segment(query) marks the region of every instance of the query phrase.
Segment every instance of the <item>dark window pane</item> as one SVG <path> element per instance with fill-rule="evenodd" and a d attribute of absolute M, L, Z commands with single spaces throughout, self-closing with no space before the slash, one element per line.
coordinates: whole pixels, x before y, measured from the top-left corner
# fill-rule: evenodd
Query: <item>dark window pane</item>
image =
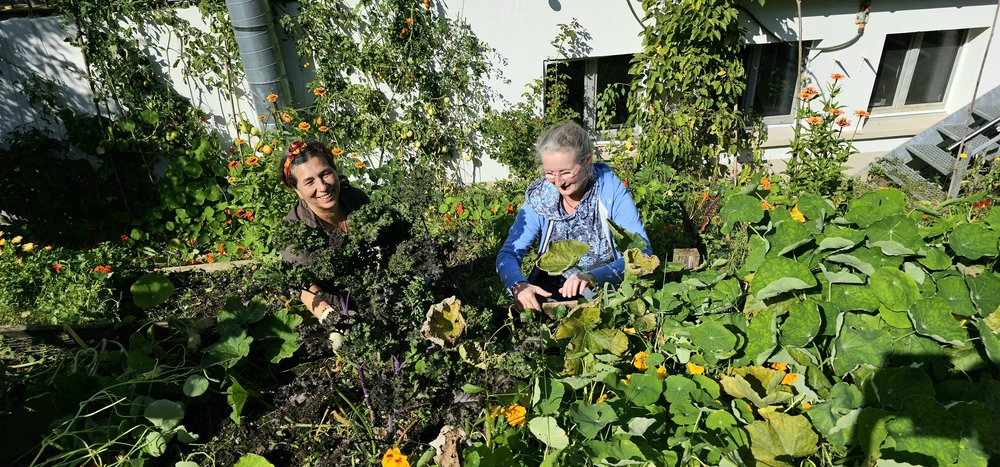
<path fill-rule="evenodd" d="M 562 108 L 568 108 L 577 112 L 578 116 L 582 116 L 584 109 L 584 85 L 585 63 L 583 59 L 574 61 L 549 63 L 546 67 L 545 100 L 545 108 L 547 112 L 554 103 Z"/>
<path fill-rule="evenodd" d="M 628 120 L 627 97 L 627 91 L 633 78 L 629 73 L 630 64 L 633 54 L 626 54 L 613 56 L 597 58 L 597 89 L 598 97 L 604 95 L 610 87 L 613 91 L 613 100 L 607 103 L 602 110 L 606 112 L 614 112 L 614 116 L 608 120 L 612 126 L 623 125 Z"/>
<path fill-rule="evenodd" d="M 952 30 L 944 31 L 925 32 L 920 43 L 919 54 L 905 102 L 907 105 L 942 102 L 951 74 L 961 40 L 963 31 Z"/>
<path fill-rule="evenodd" d="M 797 70 L 797 53 L 796 46 L 789 43 L 775 43 L 752 46 L 761 48 L 759 64 L 757 68 L 757 79 L 755 87 L 751 90 L 752 96 L 751 106 L 754 111 L 763 116 L 790 115 L 796 87 L 795 81 Z"/>
<path fill-rule="evenodd" d="M 902 73 L 905 59 L 913 34 L 888 34 L 880 63 L 874 86 L 872 98 L 872 107 L 879 107 L 892 106 L 898 83 Z"/>

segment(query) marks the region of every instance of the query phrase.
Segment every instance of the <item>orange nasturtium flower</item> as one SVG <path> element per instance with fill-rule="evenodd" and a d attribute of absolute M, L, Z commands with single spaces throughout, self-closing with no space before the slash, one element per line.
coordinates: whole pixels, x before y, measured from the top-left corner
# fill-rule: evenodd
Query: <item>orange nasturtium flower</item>
<path fill-rule="evenodd" d="M 257 119 L 262 122 L 267 121 L 269 117 L 265 115 L 259 115 L 258 114 Z"/>
<path fill-rule="evenodd" d="M 254 166 L 258 164 L 259 162 L 259 158 L 255 156 L 251 156 L 246 159 L 246 164 L 250 166 Z"/>
<path fill-rule="evenodd" d="M 400 32 L 400 36 L 403 36 L 409 31 L 408 28 L 402 28 Z"/>
<path fill-rule="evenodd" d="M 236 181 L 236 177 L 231 176 L 227 178 L 227 182 L 230 184 L 234 184 Z"/>
<path fill-rule="evenodd" d="M 319 96 L 324 96 L 327 94 L 327 90 L 323 87 L 315 87 L 313 90 L 314 95 Z"/>
<path fill-rule="evenodd" d="M 58 263 L 53 263 L 52 266 L 54 270 L 56 273 L 60 273 L 64 267 L 65 265 Z"/>
<path fill-rule="evenodd" d="M 831 74 L 831 79 L 834 79 L 832 80 L 837 81 L 842 80 L 846 78 L 845 75 L 838 73 L 835 73 Z"/>
<path fill-rule="evenodd" d="M 446 213 L 443 218 L 446 223 L 451 223 L 452 219 L 451 221 L 450 215 Z"/>
<path fill-rule="evenodd" d="M 302 121 L 297 126 L 298 129 L 302 131 L 308 131 L 311 129 L 311 125 L 308 122 Z"/>
<path fill-rule="evenodd" d="M 629 385 L 630 383 L 631 374 L 627 375 L 626 375 L 625 379 L 620 380 L 623 385 Z"/>
<path fill-rule="evenodd" d="M 791 386 L 798 377 L 798 373 L 790 373 L 785 375 L 782 379 L 780 384 L 782 385 Z"/>
<path fill-rule="evenodd" d="M 267 98 L 268 102 L 273 103 L 277 102 L 277 101 L 279 97 L 277 94 L 273 93 L 272 93 L 267 96 Z"/>
<path fill-rule="evenodd" d="M 806 220 L 804 216 L 799 210 L 797 206 L 798 205 L 794 206 L 790 212 L 790 215 L 792 219 L 798 222 L 805 222 Z"/>
<path fill-rule="evenodd" d="M 864 110 L 856 110 L 855 112 L 854 110 L 854 115 L 859 118 L 865 118 L 870 117 L 870 112 L 868 112 Z"/>
<path fill-rule="evenodd" d="M 292 120 L 292 116 L 288 113 L 282 112 L 280 115 L 281 121 L 287 124 L 290 124 Z"/>
<path fill-rule="evenodd" d="M 230 170 L 235 168 L 239 166 L 240 162 L 236 160 L 232 160 L 234 161 L 230 161 L 227 166 Z"/>
<path fill-rule="evenodd" d="M 806 122 L 811 125 L 818 125 L 824 123 L 824 119 L 821 117 L 817 116 L 813 116 L 806 119 Z"/>
<path fill-rule="evenodd" d="M 637 370 L 644 371 L 649 368 L 645 361 L 649 356 L 648 352 L 641 351 L 634 355 L 633 361 L 633 365 Z"/>
<path fill-rule="evenodd" d="M 596 401 L 595 404 L 598 404 L 604 402 L 607 398 L 609 394 L 606 392 L 605 392 L 601 394 Z"/>
<path fill-rule="evenodd" d="M 382 467 L 410 467 L 407 456 L 402 454 L 398 448 L 389 448 L 383 456 L 381 463 Z"/>
<path fill-rule="evenodd" d="M 345 151 L 342 149 L 338 147 L 333 147 L 335 148 L 331 149 L 331 154 L 335 156 L 339 156 L 344 154 Z"/>
<path fill-rule="evenodd" d="M 514 205 L 508 204 L 506 208 L 507 212 L 510 214 L 514 214 L 515 210 L 513 206 Z"/>
<path fill-rule="evenodd" d="M 787 371 L 788 367 L 787 363 L 781 362 L 771 363 L 771 368 L 775 370 L 783 371 Z"/>
<path fill-rule="evenodd" d="M 408 26 L 412 26 L 413 22 L 413 18 L 412 17 L 408 17 L 405 21 L 406 25 Z"/>
<path fill-rule="evenodd" d="M 129 236 L 126 234 L 122 234 L 120 237 L 121 241 L 127 241 L 129 240 Z"/>
<path fill-rule="evenodd" d="M 665 379 L 667 375 L 667 373 L 666 368 L 662 364 L 657 367 L 656 371 L 656 375 L 661 379 Z"/>
<path fill-rule="evenodd" d="M 710 196 L 709 193 L 710 192 L 704 191 L 701 196 L 702 203 L 708 200 Z"/>
<path fill-rule="evenodd" d="M 205 262 L 208 263 L 214 263 L 215 260 L 212 254 L 207 254 L 205 257 Z"/>
<path fill-rule="evenodd" d="M 771 183 L 767 177 L 761 177 L 760 182 L 764 190 L 769 191 L 773 188 L 772 187 Z"/>
<path fill-rule="evenodd" d="M 507 421 L 510 426 L 518 426 L 524 424 L 526 419 L 525 420 L 526 411 L 525 407 L 515 403 L 511 405 L 506 409 L 505 414 Z"/>
<path fill-rule="evenodd" d="M 766 200 L 762 200 L 761 203 L 761 208 L 764 210 L 768 210 L 772 209 L 772 207 Z"/>
<path fill-rule="evenodd" d="M 697 375 L 704 374 L 705 367 L 696 364 L 691 362 L 686 363 L 688 373 L 693 375 Z"/>
<path fill-rule="evenodd" d="M 464 213 L 464 208 L 462 204 L 461 203 L 457 203 L 459 204 L 456 204 L 456 213 L 460 215 Z"/>
<path fill-rule="evenodd" d="M 849 127 L 851 124 L 850 120 L 845 117 L 840 117 L 842 118 L 837 119 L 835 123 L 838 126 L 842 128 Z"/>
<path fill-rule="evenodd" d="M 800 405 L 803 410 L 807 410 L 811 408 L 812 406 L 812 404 L 808 402 L 804 402 Z"/>

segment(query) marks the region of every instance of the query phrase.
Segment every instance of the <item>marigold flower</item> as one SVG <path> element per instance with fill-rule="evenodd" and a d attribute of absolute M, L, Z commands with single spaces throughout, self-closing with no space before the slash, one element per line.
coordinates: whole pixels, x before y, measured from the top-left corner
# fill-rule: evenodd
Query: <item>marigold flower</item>
<path fill-rule="evenodd" d="M 805 218 L 796 205 L 796 206 L 794 206 L 790 212 L 790 215 L 792 219 L 798 222 L 805 222 Z"/>
<path fill-rule="evenodd" d="M 402 28 L 400 32 L 400 36 L 402 37 L 403 36 L 409 31 L 408 28 Z"/>
<path fill-rule="evenodd" d="M 845 112 L 841 109 L 835 108 L 828 110 L 828 113 L 835 116 L 839 116 L 843 114 Z"/>
<path fill-rule="evenodd" d="M 315 87 L 313 90 L 314 95 L 319 96 L 324 96 L 327 94 L 327 90 L 323 87 Z"/>
<path fill-rule="evenodd" d="M 270 93 L 266 98 L 268 102 L 273 103 L 277 102 L 277 101 L 279 97 L 277 94 L 273 93 Z"/>
<path fill-rule="evenodd" d="M 799 93 L 799 97 L 804 100 L 810 100 L 818 95 L 818 91 L 814 88 L 810 86 L 805 88 Z"/>
<path fill-rule="evenodd" d="M 459 204 L 456 204 L 456 213 L 460 215 L 464 213 L 464 208 L 462 204 L 461 203 L 457 203 Z"/>
<path fill-rule="evenodd" d="M 25 243 L 21 248 L 23 252 L 30 252 L 35 250 L 36 246 L 34 243 Z"/>
<path fill-rule="evenodd" d="M 845 117 L 840 117 L 842 118 L 837 119 L 835 123 L 838 126 L 842 128 L 849 127 L 851 124 L 850 120 Z"/>
<path fill-rule="evenodd" d="M 288 113 L 282 112 L 280 115 L 281 120 L 286 124 L 290 124 L 292 120 L 292 116 Z"/>
<path fill-rule="evenodd" d="M 381 463 L 382 467 L 409 467 L 410 465 L 407 459 L 407 456 L 403 455 L 398 448 L 389 448 L 383 456 Z"/>
<path fill-rule="evenodd" d="M 661 379 L 665 379 L 667 375 L 667 371 L 665 367 L 662 364 L 657 367 L 656 371 L 656 375 Z"/>
<path fill-rule="evenodd" d="M 54 270 L 57 274 L 60 273 L 65 266 L 63 264 L 57 263 L 52 263 L 52 266 Z"/>
<path fill-rule="evenodd" d="M 824 123 L 824 119 L 821 117 L 817 116 L 813 116 L 806 119 L 806 122 L 811 125 L 818 125 Z"/>
<path fill-rule="evenodd" d="M 641 351 L 634 355 L 633 361 L 633 365 L 637 370 L 644 371 L 649 368 L 647 364 L 646 366 L 645 360 L 650 356 L 646 351 Z"/>
<path fill-rule="evenodd" d="M 356 168 L 361 169 L 365 167 L 365 163 L 362 161 L 356 161 L 354 165 L 355 165 Z"/>
<path fill-rule="evenodd" d="M 246 215 L 246 219 L 251 222 L 255 219 L 254 215 L 251 211 L 247 211 Z"/>
<path fill-rule="evenodd" d="M 790 373 L 785 375 L 782 379 L 780 384 L 782 385 L 791 386 L 798 377 L 798 373 Z"/>
<path fill-rule="evenodd" d="M 702 202 L 704 202 L 708 200 L 710 196 L 708 192 L 706 191 L 702 193 L 701 198 Z"/>
<path fill-rule="evenodd" d="M 324 133 L 328 132 L 330 128 L 324 125 L 320 125 L 317 129 L 319 132 Z"/>
<path fill-rule="evenodd" d="M 704 374 L 705 367 L 696 364 L 689 361 L 686 365 L 688 373 L 693 375 L 697 375 Z"/>
<path fill-rule="evenodd" d="M 220 254 L 224 254 L 225 252 L 225 247 L 224 243 L 219 245 L 218 250 Z"/>
<path fill-rule="evenodd" d="M 225 223 L 228 225 L 231 225 L 233 221 L 231 218 L 227 218 Z"/>
<path fill-rule="evenodd" d="M 515 403 L 511 405 L 506 409 L 505 414 L 507 421 L 510 426 L 517 426 L 521 425 L 525 423 L 525 419 L 526 411 L 525 407 Z"/>
<path fill-rule="evenodd" d="M 228 163 L 227 167 L 231 170 L 239 166 L 240 162 L 236 160 L 233 160 Z"/>
<path fill-rule="evenodd" d="M 846 78 L 845 75 L 838 73 L 835 73 L 831 74 L 831 79 L 834 79 L 832 80 L 837 81 L 842 80 Z"/>
<path fill-rule="evenodd" d="M 13 244 L 17 244 L 20 243 L 23 239 L 23 237 L 21 236 L 15 236 L 9 241 Z"/>
<path fill-rule="evenodd" d="M 864 110 L 857 110 L 852 113 L 857 117 L 860 118 L 865 118 L 870 117 L 870 112 L 868 112 Z"/>
<path fill-rule="evenodd" d="M 357 152 L 353 152 L 349 154 L 349 157 L 357 159 L 358 157 L 359 159 L 359 154 Z"/>
<path fill-rule="evenodd" d="M 335 148 L 331 149 L 331 154 L 335 156 L 339 156 L 343 155 L 345 151 L 342 149 L 338 147 L 333 147 Z"/>
<path fill-rule="evenodd" d="M 6 245 L 7 241 L 8 240 L 4 239 L 0 238 L 0 246 L 2 246 Z"/>
<path fill-rule="evenodd" d="M 922 220 L 926 220 L 930 218 L 925 214 L 923 215 L 922 216 Z"/>
<path fill-rule="evenodd" d="M 309 131 L 312 127 L 308 122 L 302 121 L 297 125 L 298 129 L 302 131 Z"/>
<path fill-rule="evenodd" d="M 230 184 L 234 184 L 236 181 L 236 177 L 231 176 L 227 178 L 227 182 Z"/>
<path fill-rule="evenodd" d="M 773 188 L 772 187 L 771 183 L 767 177 L 761 177 L 760 182 L 764 190 L 769 191 Z"/>
<path fill-rule="evenodd" d="M 717 72 L 717 76 L 720 77 L 722 77 L 726 75 L 727 73 L 727 71 L 725 70 L 721 70 Z"/>
<path fill-rule="evenodd" d="M 246 164 L 250 166 L 254 166 L 258 164 L 260 159 L 256 156 L 249 156 L 245 161 Z"/>
<path fill-rule="evenodd" d="M 788 367 L 787 363 L 783 362 L 777 362 L 771 364 L 771 368 L 775 370 L 782 371 L 787 371 Z"/>

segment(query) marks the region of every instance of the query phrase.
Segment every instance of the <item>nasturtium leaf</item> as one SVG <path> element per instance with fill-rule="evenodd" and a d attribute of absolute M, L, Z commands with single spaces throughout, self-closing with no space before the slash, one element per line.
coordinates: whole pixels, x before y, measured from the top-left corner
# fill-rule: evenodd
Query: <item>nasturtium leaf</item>
<path fill-rule="evenodd" d="M 918 301 L 909 312 L 910 318 L 917 333 L 943 343 L 955 346 L 962 346 L 968 338 L 967 332 L 957 320 L 952 316 L 952 308 L 947 300 L 940 297 L 934 297 Z"/>
<path fill-rule="evenodd" d="M 143 448 L 151 457 L 158 457 L 164 454 L 166 450 L 168 441 L 168 435 L 165 435 L 157 431 L 148 431 L 144 437 L 144 444 Z"/>
<path fill-rule="evenodd" d="M 614 223 L 615 222 L 608 221 L 609 226 L 613 236 L 616 250 L 620 252 L 625 252 L 632 249 L 642 250 L 646 248 L 646 242 L 640 235 L 629 231 Z"/>
<path fill-rule="evenodd" d="M 772 254 L 783 255 L 792 251 L 801 246 L 814 240 L 804 225 L 790 219 L 777 224 L 774 231 L 766 236 L 771 248 Z"/>
<path fill-rule="evenodd" d="M 179 461 L 174 464 L 174 467 L 200 467 L 198 463 L 190 461 Z"/>
<path fill-rule="evenodd" d="M 152 402 L 147 405 L 144 411 L 144 417 L 150 421 L 153 425 L 162 431 L 168 431 L 179 425 L 185 414 L 184 406 L 177 402 L 165 399 L 160 399 Z"/>
<path fill-rule="evenodd" d="M 972 301 L 978 309 L 978 316 L 988 316 L 1000 307 L 1000 274 L 996 273 L 983 273 L 976 276 L 967 276 L 966 279 Z"/>
<path fill-rule="evenodd" d="M 542 254 L 537 261 L 537 266 L 551 275 L 559 275 L 577 265 L 579 261 L 590 249 L 589 245 L 583 242 L 572 240 L 553 241 L 550 245 L 549 250 Z"/>
<path fill-rule="evenodd" d="M 820 221 L 834 214 L 836 209 L 832 202 L 817 195 L 810 193 L 806 193 L 798 198 L 797 203 L 799 210 L 807 219 L 811 220 L 815 219 Z"/>
<path fill-rule="evenodd" d="M 586 437 L 592 439 L 596 437 L 608 424 L 618 419 L 613 408 L 606 403 L 590 404 L 584 401 L 578 401 L 570 407 L 568 411 L 569 418 L 576 424 L 576 430 Z"/>
<path fill-rule="evenodd" d="M 839 284 L 831 286 L 831 295 L 830 302 L 836 305 L 839 309 L 847 311 L 853 310 L 872 311 L 876 310 L 880 304 L 879 300 L 868 286 L 851 285 L 842 285 Z"/>
<path fill-rule="evenodd" d="M 816 453 L 819 447 L 819 438 L 806 417 L 799 415 L 791 415 L 778 411 L 769 409 L 760 411 L 760 415 L 765 419 L 752 422 L 746 428 L 751 440 L 751 450 L 756 460 L 772 466 L 793 466 L 792 459 L 808 456 Z"/>
<path fill-rule="evenodd" d="M 979 342 L 982 346 L 987 356 L 994 365 L 1000 366 L 1000 336 L 988 326 L 986 320 L 977 320 L 976 325 L 980 338 Z M 999 312 L 995 312 L 994 315 L 998 314 Z"/>
<path fill-rule="evenodd" d="M 549 417 L 536 417 L 528 421 L 528 427 L 530 432 L 540 441 L 551 449 L 563 449 L 569 445 L 569 439 L 565 432 L 558 424 L 555 418 Z"/>
<path fill-rule="evenodd" d="M 714 321 L 706 321 L 696 326 L 690 333 L 690 337 L 693 344 L 706 352 L 712 353 L 718 358 L 725 358 L 735 353 L 735 347 L 737 344 L 737 336 L 724 326 L 724 325 Z"/>
<path fill-rule="evenodd" d="M 873 223 L 890 216 L 904 212 L 906 206 L 905 197 L 901 191 L 893 189 L 885 189 L 867 193 L 849 203 L 848 211 L 845 215 L 845 219 L 862 227 L 866 227 Z"/>
<path fill-rule="evenodd" d="M 763 262 L 770 248 L 770 246 L 766 239 L 758 235 L 752 235 L 748 241 L 748 252 L 747 257 L 739 273 L 741 277 L 756 272 L 759 267 Z"/>
<path fill-rule="evenodd" d="M 884 306 L 880 306 L 878 310 L 878 316 L 887 324 L 895 328 L 906 329 L 912 329 L 913 327 L 907 312 L 903 311 L 893 311 Z"/>
<path fill-rule="evenodd" d="M 701 415 L 701 410 L 692 403 L 688 401 L 682 401 L 670 405 L 668 411 L 674 424 L 682 426 L 687 425 L 694 425 L 699 419 Z"/>
<path fill-rule="evenodd" d="M 916 260 L 930 270 L 937 271 L 948 269 L 952 264 L 951 257 L 946 254 L 942 248 L 926 246 L 920 251 L 925 255 Z"/>
<path fill-rule="evenodd" d="M 187 378 L 183 386 L 183 391 L 186 396 L 191 397 L 197 397 L 204 393 L 209 388 L 209 380 L 203 374 L 194 374 Z"/>
<path fill-rule="evenodd" d="M 894 418 L 894 413 L 877 408 L 867 407 L 861 410 L 857 418 L 856 431 L 857 441 L 867 456 L 874 456 L 879 453 L 882 444 L 888 436 L 887 423 Z"/>
<path fill-rule="evenodd" d="M 643 417 L 633 417 L 628 422 L 628 429 L 627 433 L 631 436 L 643 436 L 648 429 L 656 423 L 656 419 Z"/>
<path fill-rule="evenodd" d="M 172 296 L 175 291 L 174 285 L 165 275 L 156 273 L 142 275 L 130 288 L 133 298 L 134 303 L 141 308 L 146 309 L 154 307 L 163 303 Z"/>
<path fill-rule="evenodd" d="M 766 309 L 751 319 L 747 331 L 747 342 L 743 350 L 745 356 L 751 363 L 760 365 L 767 359 L 777 346 L 778 342 L 777 338 L 778 332 L 775 312 L 770 309 Z"/>
<path fill-rule="evenodd" d="M 233 467 L 274 467 L 274 465 L 265 458 L 259 455 L 251 453 L 249 453 L 242 456 Z"/>
<path fill-rule="evenodd" d="M 764 300 L 790 291 L 806 289 L 816 286 L 816 279 L 807 267 L 794 260 L 778 256 L 767 258 L 760 266 L 751 283 L 751 293 L 755 295 L 758 300 Z"/>
<path fill-rule="evenodd" d="M 907 311 L 911 305 L 921 298 L 916 282 L 910 276 L 899 270 L 889 267 L 881 267 L 872 273 L 869 283 L 873 293 L 885 307 L 894 311 Z"/>
<path fill-rule="evenodd" d="M 864 279 L 844 269 L 837 271 L 828 271 L 824 264 L 820 264 L 821 273 L 828 283 L 833 284 L 864 284 Z"/>
<path fill-rule="evenodd" d="M 895 442 L 895 446 L 891 453 L 884 453 L 884 457 L 899 461 L 922 464 L 927 465 L 929 456 L 936 465 L 953 465 L 957 460 L 963 425 L 962 421 L 953 416 L 938 402 L 931 397 L 923 396 L 913 396 L 902 401 L 903 408 L 899 411 L 895 419 L 887 423 L 888 432 Z"/>
<path fill-rule="evenodd" d="M 849 318 L 850 314 L 845 314 L 842 318 L 843 322 L 835 339 L 832 364 L 836 376 L 844 376 L 862 364 L 870 364 L 877 368 L 883 365 L 893 350 L 892 339 L 888 332 L 878 329 L 868 329 L 859 327 Z"/>
<path fill-rule="evenodd" d="M 871 224 L 867 229 L 868 242 L 870 246 L 880 248 L 884 254 L 892 256 L 907 255 L 912 255 L 925 245 L 917 230 L 915 223 L 904 215 L 894 215 Z"/>
<path fill-rule="evenodd" d="M 735 426 L 737 422 L 734 416 L 723 410 L 718 410 L 710 413 L 706 418 L 706 427 L 711 430 L 719 430 Z"/>
<path fill-rule="evenodd" d="M 901 408 L 904 400 L 912 396 L 934 397 L 935 391 L 933 382 L 923 369 L 911 367 L 895 367 L 883 369 L 875 373 L 869 383 L 882 407 L 897 409 Z"/>
<path fill-rule="evenodd" d="M 718 382 L 702 374 L 691 375 L 692 380 L 696 383 L 698 387 L 702 392 L 696 394 L 695 399 L 699 402 L 706 404 L 719 398 L 721 394 L 721 388 Z"/>
<path fill-rule="evenodd" d="M 971 260 L 975 260 L 985 257 L 993 257 L 998 255 L 998 241 L 1000 241 L 1000 231 L 996 231 L 988 229 L 984 225 L 976 223 L 966 223 L 956 226 L 948 236 L 948 244 L 957 255 L 962 256 Z"/>
<path fill-rule="evenodd" d="M 641 249 L 633 248 L 626 251 L 624 255 L 625 261 L 625 273 L 630 276 L 639 277 L 645 276 L 651 274 L 661 264 L 658 256 L 645 254 Z"/>
<path fill-rule="evenodd" d="M 239 426 L 241 422 L 241 413 L 246 402 L 249 396 L 249 394 L 235 378 L 229 377 L 230 386 L 227 389 L 227 403 L 232 410 L 229 417 Z"/>
<path fill-rule="evenodd" d="M 819 250 L 839 250 L 855 246 L 865 239 L 865 231 L 844 227 L 832 227 L 823 232 L 822 237 L 819 242 Z"/>
<path fill-rule="evenodd" d="M 861 255 L 853 253 L 845 253 L 843 254 L 837 254 L 826 257 L 828 261 L 849 266 L 867 275 L 872 274 L 878 265 L 873 264 Z M 855 250 L 855 252 L 860 252 L 866 250 Z"/>
<path fill-rule="evenodd" d="M 731 396 L 743 399 L 760 408 L 780 403 L 791 398 L 793 394 L 779 389 L 780 384 L 786 373 L 767 368 L 755 366 L 735 369 L 732 375 L 720 375 L 720 382 L 724 391 Z"/>
<path fill-rule="evenodd" d="M 798 302 L 792 305 L 788 314 L 780 326 L 780 341 L 782 345 L 787 346 L 804 347 L 816 337 L 820 331 L 822 322 L 822 318 L 817 304 L 810 300 L 802 302 Z"/>
<path fill-rule="evenodd" d="M 697 384 L 692 380 L 682 375 L 669 375 L 664 381 L 665 388 L 663 392 L 665 399 L 670 403 L 680 403 L 692 399 L 694 394 L 699 391 Z"/>
<path fill-rule="evenodd" d="M 903 266 L 903 271 L 911 277 L 919 285 L 923 285 L 928 274 L 917 263 L 911 262 L 906 262 Z"/>
<path fill-rule="evenodd" d="M 565 393 L 565 385 L 558 380 L 551 378 L 537 378 L 533 389 L 532 398 L 533 409 L 537 414 L 544 415 L 548 415 L 558 412 Z"/>
<path fill-rule="evenodd" d="M 720 210 L 719 214 L 724 223 L 732 225 L 738 222 L 746 222 L 752 224 L 759 222 L 764 218 L 764 212 L 759 199 L 748 195 L 739 194 L 730 197 L 725 200 Z"/>
<path fill-rule="evenodd" d="M 442 347 L 454 345 L 466 330 L 466 322 L 461 310 L 462 302 L 454 296 L 452 296 L 431 306 L 428 310 L 420 330 L 423 338 Z"/>
<path fill-rule="evenodd" d="M 960 443 L 958 465 L 981 466 L 987 466 L 990 459 L 996 454 L 1000 454 L 1000 445 L 995 441 L 1000 438 L 1000 426 L 995 421 L 995 417 L 988 406 L 977 401 L 970 402 L 959 402 L 948 406 L 948 412 L 963 422 L 964 435 Z"/>
<path fill-rule="evenodd" d="M 640 407 L 649 405 L 655 403 L 660 397 L 663 387 L 663 382 L 658 376 L 639 373 L 634 373 L 630 379 L 629 383 L 625 388 L 625 396 L 628 401 L 635 405 Z"/>
<path fill-rule="evenodd" d="M 963 316 L 974 316 L 976 312 L 970 296 L 970 292 L 963 277 L 955 275 L 944 277 L 938 280 L 937 286 L 938 290 L 937 296 L 947 301 L 952 313 Z"/>

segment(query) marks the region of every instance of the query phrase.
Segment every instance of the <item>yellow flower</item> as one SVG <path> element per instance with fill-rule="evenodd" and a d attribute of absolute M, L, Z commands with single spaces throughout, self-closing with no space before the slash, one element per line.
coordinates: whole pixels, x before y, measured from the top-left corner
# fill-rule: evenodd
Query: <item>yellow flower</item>
<path fill-rule="evenodd" d="M 490 408 L 489 415 L 491 418 L 496 417 L 503 414 L 504 413 L 504 409 L 502 406 L 498 405 L 492 405 Z"/>
<path fill-rule="evenodd" d="M 11 239 L 11 243 L 15 244 L 20 243 L 23 239 L 23 237 L 21 236 L 16 236 Z"/>
<path fill-rule="evenodd" d="M 344 150 L 338 147 L 334 147 L 331 151 L 331 154 L 335 156 L 339 156 L 343 154 L 344 154 Z"/>
<path fill-rule="evenodd" d="M 964 159 L 968 157 L 969 156 L 965 153 L 960 153 L 959 156 L 960 159 Z"/>
<path fill-rule="evenodd" d="M 724 70 L 720 70 L 717 74 L 717 76 L 722 77 L 720 76 L 724 76 L 728 73 Z"/>
<path fill-rule="evenodd" d="M 780 371 L 787 371 L 788 367 L 787 363 L 782 362 L 778 362 L 776 363 L 772 363 L 771 366 L 772 369 Z"/>
<path fill-rule="evenodd" d="M 35 244 L 31 243 L 26 243 L 21 247 L 23 252 L 30 252 L 34 250 L 35 248 Z"/>
<path fill-rule="evenodd" d="M 384 467 L 409 467 L 410 465 L 407 459 L 407 456 L 403 455 L 398 448 L 391 448 L 387 450 L 382 459 L 381 465 Z"/>
<path fill-rule="evenodd" d="M 798 374 L 794 373 L 789 373 L 784 376 L 780 384 L 788 386 L 791 386 L 796 379 L 798 378 Z"/>
<path fill-rule="evenodd" d="M 317 129 L 319 132 L 324 133 L 328 132 L 329 128 L 328 127 L 324 125 L 320 125 Z"/>
<path fill-rule="evenodd" d="M 0 246 L 2 246 L 6 245 L 7 241 L 8 240 L 4 239 L 0 238 Z"/>
<path fill-rule="evenodd" d="M 633 366 L 638 370 L 643 371 L 648 369 L 648 365 L 646 365 L 645 361 L 649 355 L 647 352 L 641 351 L 634 356 L 633 361 Z"/>
<path fill-rule="evenodd" d="M 235 145 L 237 145 L 237 146 L 245 144 L 246 142 L 245 140 L 241 138 L 237 138 L 235 141 Z"/>
<path fill-rule="evenodd" d="M 596 401 L 595 404 L 598 404 L 603 402 L 607 399 L 608 395 L 608 393 L 604 392 L 606 393 L 601 394 Z"/>
<path fill-rule="evenodd" d="M 515 403 L 508 407 L 505 412 L 505 416 L 509 425 L 512 426 L 517 426 L 521 425 L 525 423 L 525 419 L 526 411 L 525 407 Z"/>
<path fill-rule="evenodd" d="M 230 184 L 234 184 L 236 182 L 236 178 L 232 176 L 231 176 L 227 178 L 227 182 Z"/>
<path fill-rule="evenodd" d="M 264 122 L 262 121 L 267 121 L 269 117 L 265 115 L 258 115 L 257 118 L 259 121 Z"/>
<path fill-rule="evenodd" d="M 804 402 L 800 405 L 803 410 L 807 410 L 811 408 L 812 406 L 812 404 L 808 402 Z"/>
<path fill-rule="evenodd" d="M 303 131 L 307 131 L 311 129 L 311 125 L 307 122 L 303 121 L 299 123 L 297 127 L 298 129 Z"/>
<path fill-rule="evenodd" d="M 308 68 L 312 65 L 308 62 L 305 62 L 303 65 L 302 64 L 303 68 Z"/>
<path fill-rule="evenodd" d="M 664 366 L 662 364 L 657 367 L 656 371 L 656 375 L 661 379 L 665 379 L 667 375 L 667 372 Z"/>
<path fill-rule="evenodd" d="M 796 221 L 802 223 L 800 222 L 805 222 L 806 220 L 803 214 L 801 213 L 796 205 L 792 209 L 790 213 L 791 218 Z"/>
<path fill-rule="evenodd" d="M 687 365 L 687 370 L 689 374 L 695 375 L 699 375 L 704 373 L 705 367 L 696 364 L 688 361 Z"/>
<path fill-rule="evenodd" d="M 359 169 L 363 168 L 365 167 L 365 163 L 362 161 L 359 161 L 355 162 L 355 167 Z"/>
<path fill-rule="evenodd" d="M 625 379 L 620 380 L 623 385 L 629 385 L 630 383 L 631 374 L 628 374 Z"/>
<path fill-rule="evenodd" d="M 272 93 L 267 96 L 267 98 L 268 102 L 273 103 L 277 102 L 277 101 L 279 97 L 277 94 L 273 93 Z"/>

